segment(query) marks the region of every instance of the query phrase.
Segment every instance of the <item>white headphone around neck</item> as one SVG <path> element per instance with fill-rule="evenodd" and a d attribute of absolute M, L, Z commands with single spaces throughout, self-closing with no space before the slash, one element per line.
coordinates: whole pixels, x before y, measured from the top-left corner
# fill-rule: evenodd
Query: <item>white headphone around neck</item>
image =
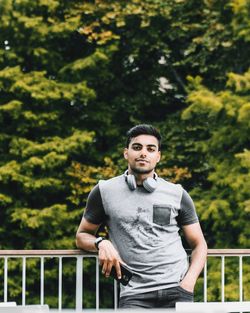
<path fill-rule="evenodd" d="M 147 191 L 151 193 L 152 192 L 157 188 L 157 181 L 158 177 L 156 173 L 154 173 L 154 177 L 150 177 L 146 178 L 143 182 L 143 186 Z M 128 170 L 126 170 L 124 174 L 125 178 L 126 181 L 130 189 L 131 190 L 135 190 L 137 187 L 136 179 L 134 175 L 130 174 L 128 174 Z"/>

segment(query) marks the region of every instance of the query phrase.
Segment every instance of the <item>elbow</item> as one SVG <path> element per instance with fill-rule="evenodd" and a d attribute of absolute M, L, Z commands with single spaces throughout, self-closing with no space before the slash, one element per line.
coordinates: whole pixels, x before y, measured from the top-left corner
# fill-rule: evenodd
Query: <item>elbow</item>
<path fill-rule="evenodd" d="M 201 246 L 203 251 L 204 257 L 207 257 L 208 251 L 208 247 L 205 239 L 203 239 Z"/>
<path fill-rule="evenodd" d="M 207 257 L 208 249 L 207 244 L 204 238 L 203 238 L 199 240 L 196 244 L 192 246 L 192 250 L 195 251 L 199 251 L 199 253 L 200 253 L 205 257 Z"/>
<path fill-rule="evenodd" d="M 77 248 L 80 249 L 81 249 L 80 244 L 80 234 L 78 233 L 76 233 L 75 243 Z"/>
<path fill-rule="evenodd" d="M 204 237 L 203 238 L 203 243 L 204 249 L 206 252 L 207 254 L 208 248 L 207 243 Z"/>
<path fill-rule="evenodd" d="M 206 241 L 204 240 L 205 241 L 204 246 L 205 244 L 205 249 L 206 255 L 207 257 L 208 251 L 208 247 Z"/>

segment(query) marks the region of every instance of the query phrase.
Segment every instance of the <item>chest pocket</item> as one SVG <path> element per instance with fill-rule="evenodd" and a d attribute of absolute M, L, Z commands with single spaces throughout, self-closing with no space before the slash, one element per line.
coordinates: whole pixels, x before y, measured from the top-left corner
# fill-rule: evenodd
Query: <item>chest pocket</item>
<path fill-rule="evenodd" d="M 172 209 L 170 205 L 162 204 L 157 204 L 153 205 L 153 223 L 157 224 L 161 226 L 166 226 L 170 224 L 171 218 L 171 209 Z"/>

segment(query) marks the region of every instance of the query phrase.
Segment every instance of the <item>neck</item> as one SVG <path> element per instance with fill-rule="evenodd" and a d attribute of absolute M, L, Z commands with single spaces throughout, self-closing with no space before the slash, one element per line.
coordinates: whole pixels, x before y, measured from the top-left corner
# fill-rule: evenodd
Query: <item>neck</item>
<path fill-rule="evenodd" d="M 144 180 L 148 178 L 149 177 L 154 177 L 154 170 L 150 171 L 152 172 L 146 173 L 136 173 L 130 169 L 128 169 L 128 173 L 134 175 L 136 180 L 137 185 L 142 185 Z"/>

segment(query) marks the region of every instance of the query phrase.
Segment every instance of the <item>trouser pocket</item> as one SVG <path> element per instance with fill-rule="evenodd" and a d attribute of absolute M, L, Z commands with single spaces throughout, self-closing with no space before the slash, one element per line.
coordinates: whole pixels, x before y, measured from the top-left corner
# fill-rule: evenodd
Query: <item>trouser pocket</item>
<path fill-rule="evenodd" d="M 193 292 L 189 292 L 189 291 L 185 289 L 180 286 L 178 286 L 177 289 L 179 293 L 179 302 L 193 302 L 194 298 L 194 294 Z"/>

